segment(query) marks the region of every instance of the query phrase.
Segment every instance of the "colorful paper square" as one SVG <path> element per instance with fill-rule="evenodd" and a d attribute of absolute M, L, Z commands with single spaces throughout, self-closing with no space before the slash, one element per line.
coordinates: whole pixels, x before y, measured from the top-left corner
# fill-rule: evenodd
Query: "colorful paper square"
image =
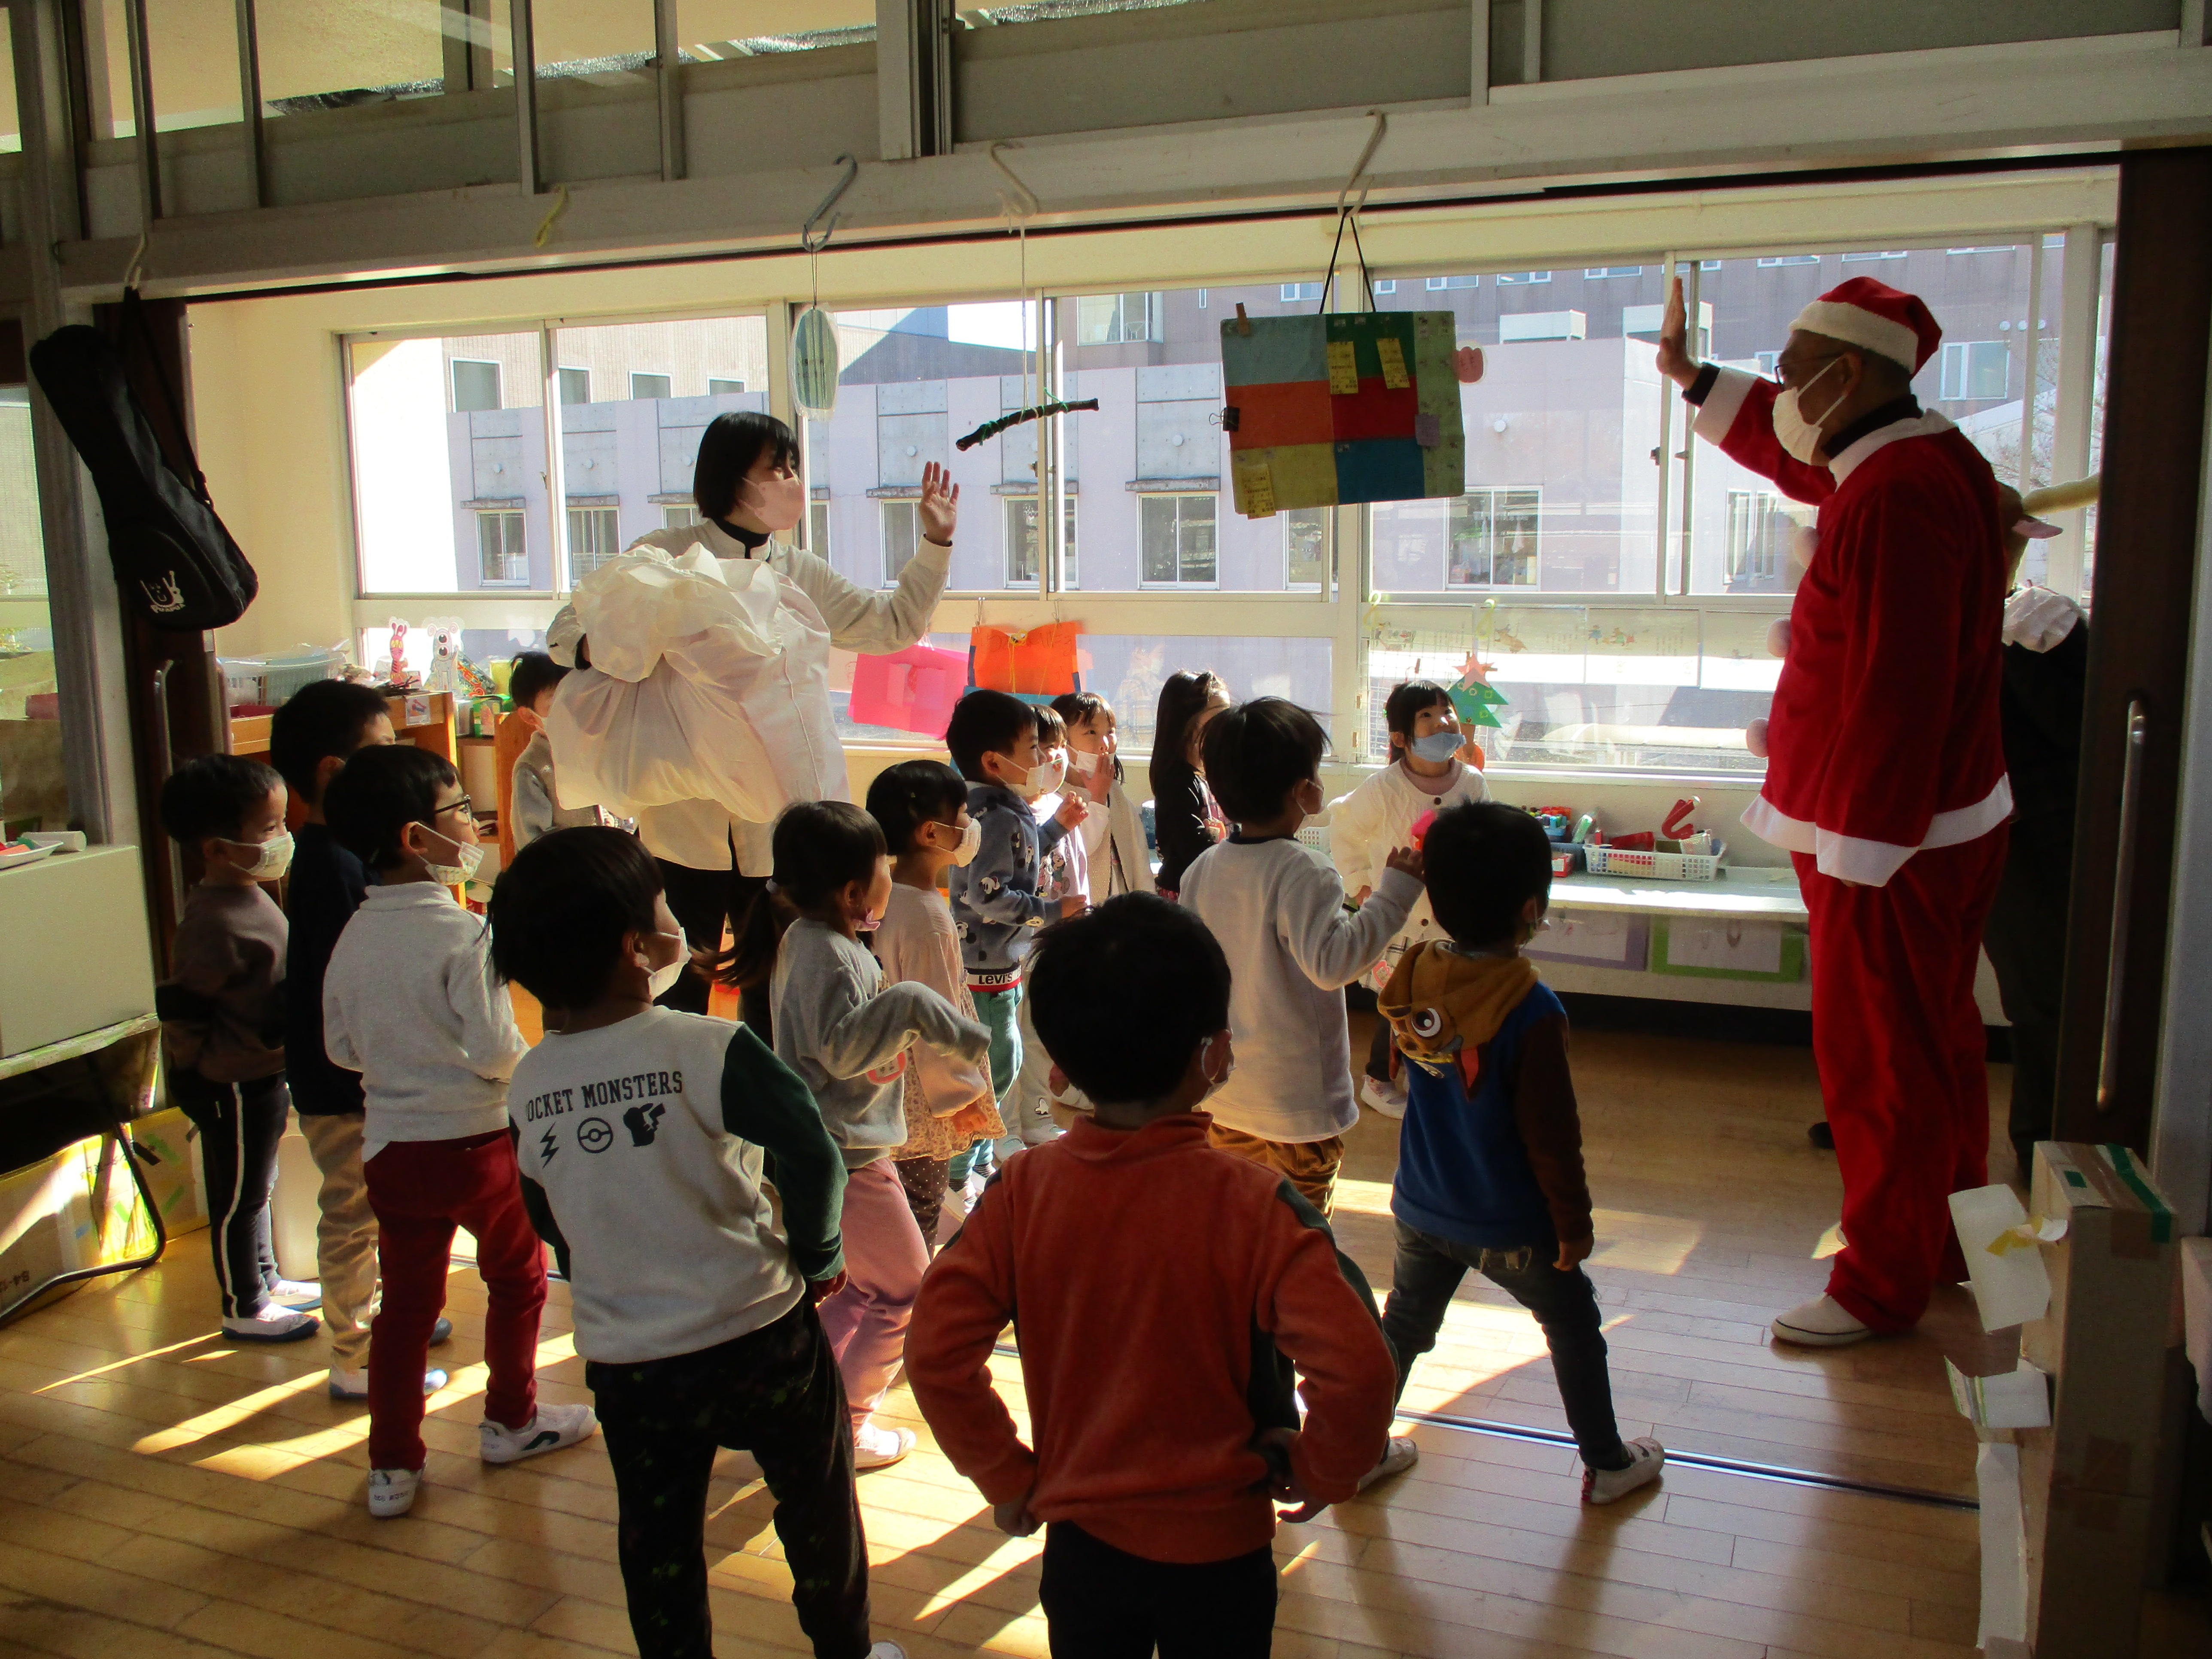
<path fill-rule="evenodd" d="M 1230 434 L 1231 450 L 1265 449 L 1282 445 L 1328 443 L 1336 436 L 1332 402 L 1325 380 L 1309 380 L 1283 383 L 1242 386 L 1235 389 L 1229 400 L 1239 410 L 1237 426 Z"/>
<path fill-rule="evenodd" d="M 1424 450 L 1409 436 L 1339 443 L 1335 447 L 1338 500 L 1346 502 L 1370 502 L 1419 498 L 1425 488 Z"/>

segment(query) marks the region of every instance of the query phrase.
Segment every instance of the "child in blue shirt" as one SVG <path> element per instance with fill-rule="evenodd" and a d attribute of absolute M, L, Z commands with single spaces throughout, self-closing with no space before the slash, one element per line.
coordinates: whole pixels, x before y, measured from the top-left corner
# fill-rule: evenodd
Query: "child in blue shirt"
<path fill-rule="evenodd" d="M 1408 1094 L 1392 1200 L 1397 1247 L 1384 1327 L 1398 1358 L 1401 1395 L 1415 1358 L 1432 1348 L 1451 1299 L 1468 1268 L 1479 1271 L 1530 1310 L 1544 1332 L 1570 1426 L 1584 1462 L 1583 1501 L 1607 1504 L 1658 1477 L 1665 1451 L 1652 1437 L 1623 1443 L 1614 1416 L 1595 1289 L 1580 1266 L 1594 1249 L 1593 1224 L 1561 1002 L 1522 953 L 1548 908 L 1551 848 L 1540 824 L 1522 810 L 1487 800 L 1449 807 L 1436 817 L 1423 842 L 1427 895 L 1445 939 L 1418 943 L 1403 955 L 1377 1003 L 1405 1059 Z"/>
<path fill-rule="evenodd" d="M 1087 813 L 1083 803 L 1071 795 L 1047 822 L 1039 825 L 1029 804 L 1057 789 L 1064 778 L 1065 761 L 1055 763 L 1040 749 L 1036 709 L 1008 693 L 978 690 L 956 705 L 945 738 L 955 764 L 969 782 L 969 812 L 980 829 L 981 844 L 972 862 L 950 870 L 949 895 L 968 984 L 980 1018 L 990 1032 L 991 1083 L 1002 1110 L 1021 1071 L 1022 1049 L 1018 1021 L 1023 966 L 1040 928 L 1085 908 L 1084 897 L 1039 898 L 1041 861 Z M 953 1169 L 956 1183 L 965 1176 L 956 1159 Z"/>

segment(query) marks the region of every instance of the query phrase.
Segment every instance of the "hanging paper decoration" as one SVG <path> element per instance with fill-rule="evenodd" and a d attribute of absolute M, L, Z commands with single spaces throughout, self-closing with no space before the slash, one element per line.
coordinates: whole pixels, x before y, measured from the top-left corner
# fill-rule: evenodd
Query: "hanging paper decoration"
<path fill-rule="evenodd" d="M 794 404 L 802 415 L 818 419 L 830 417 L 836 405 L 841 364 L 837 332 L 831 314 L 817 305 L 805 308 L 793 323 L 791 347 L 791 378 Z"/>
<path fill-rule="evenodd" d="M 1222 324 L 1222 359 L 1235 503 L 1239 513 L 1258 518 L 1287 508 L 1457 495 L 1464 489 L 1465 452 L 1455 320 L 1450 312 L 1369 312 L 1232 319 Z"/>
<path fill-rule="evenodd" d="M 1503 729 L 1501 722 L 1493 711 L 1509 702 L 1508 698 L 1483 682 L 1476 681 L 1450 687 L 1449 694 L 1459 719 L 1464 726 Z"/>
<path fill-rule="evenodd" d="M 881 655 L 864 654 L 855 659 L 849 706 L 850 717 L 857 724 L 913 732 L 941 740 L 966 683 L 968 665 L 962 653 L 920 644 L 900 652 Z"/>
<path fill-rule="evenodd" d="M 1063 621 L 1019 632 L 979 625 L 971 631 L 970 678 L 975 687 L 1042 697 L 1077 691 L 1077 641 L 1082 630 L 1080 623 Z"/>

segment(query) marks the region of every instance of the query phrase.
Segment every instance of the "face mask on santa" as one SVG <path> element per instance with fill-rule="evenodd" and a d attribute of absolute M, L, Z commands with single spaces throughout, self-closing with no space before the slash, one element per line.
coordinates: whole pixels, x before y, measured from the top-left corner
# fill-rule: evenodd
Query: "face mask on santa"
<path fill-rule="evenodd" d="M 1784 389 L 1775 399 L 1771 417 L 1777 439 L 1787 453 L 1803 464 L 1816 465 L 1822 437 L 1821 422 L 1835 411 L 1848 394 L 1848 388 L 1829 402 L 1818 417 L 1809 417 L 1802 411 L 1802 397 L 1843 362 L 1841 356 L 1832 359 L 1802 387 Z"/>

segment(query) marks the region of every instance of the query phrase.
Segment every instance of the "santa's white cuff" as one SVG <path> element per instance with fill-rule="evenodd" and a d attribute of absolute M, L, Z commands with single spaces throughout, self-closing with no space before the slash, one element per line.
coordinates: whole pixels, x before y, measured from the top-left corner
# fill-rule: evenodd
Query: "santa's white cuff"
<path fill-rule="evenodd" d="M 1810 854 L 1821 873 L 1863 885 L 1884 886 L 1916 852 L 1972 842 L 1998 828 L 2012 816 L 2013 800 L 2008 778 L 2002 775 L 1988 795 L 1971 805 L 1935 814 L 1922 841 L 1914 847 L 1847 836 L 1783 813 L 1762 795 L 1741 815 L 1744 824 L 1762 839 L 1787 850 Z"/>
<path fill-rule="evenodd" d="M 1692 428 L 1695 434 L 1717 445 L 1725 439 L 1758 378 L 1742 370 L 1719 367 L 1715 381 L 1694 417 Z"/>

